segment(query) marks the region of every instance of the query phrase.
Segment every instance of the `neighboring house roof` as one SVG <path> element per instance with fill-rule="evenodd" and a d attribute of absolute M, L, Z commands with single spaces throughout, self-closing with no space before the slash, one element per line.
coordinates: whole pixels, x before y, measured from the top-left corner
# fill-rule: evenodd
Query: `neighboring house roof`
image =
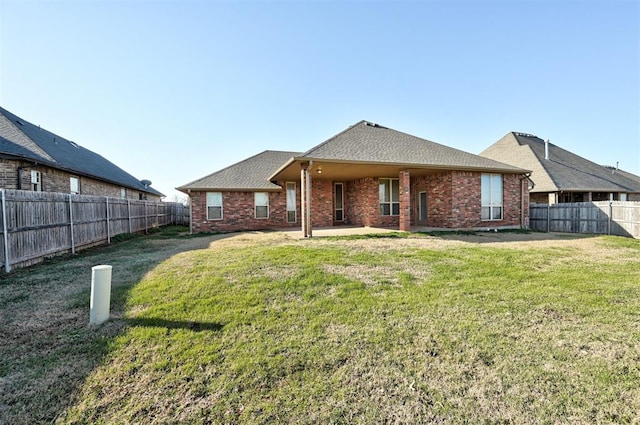
<path fill-rule="evenodd" d="M 549 142 L 549 159 L 545 159 L 545 141 L 534 135 L 514 132 L 510 132 L 498 141 L 479 154 L 482 156 L 532 170 L 531 178 L 535 185 L 531 192 L 583 191 L 598 192 L 628 192 L 633 193 L 640 192 L 640 177 L 623 171 L 597 164 Z"/>
<path fill-rule="evenodd" d="M 199 179 L 177 188 L 179 190 L 185 192 L 192 190 L 214 190 L 239 191 L 280 190 L 281 187 L 269 181 L 269 176 L 275 172 L 279 167 L 293 157 L 301 154 L 298 152 L 276 151 L 267 150 L 263 152 Z"/>
<path fill-rule="evenodd" d="M 30 161 L 69 172 L 73 174 L 83 175 L 114 184 L 163 197 L 162 193 L 148 186 L 100 155 L 64 138 L 39 127 L 19 117 L 0 107 L 0 155 Z"/>

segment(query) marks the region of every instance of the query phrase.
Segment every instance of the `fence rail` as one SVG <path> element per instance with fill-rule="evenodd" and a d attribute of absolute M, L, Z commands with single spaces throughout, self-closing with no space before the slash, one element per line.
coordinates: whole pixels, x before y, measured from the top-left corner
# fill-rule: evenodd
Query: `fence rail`
<path fill-rule="evenodd" d="M 640 202 L 622 201 L 605 201 L 601 202 L 591 202 L 545 205 L 547 204 L 531 204 L 529 221 L 531 229 L 550 232 L 563 232 L 618 235 L 636 238 L 640 238 Z"/>
<path fill-rule="evenodd" d="M 179 203 L 171 203 L 131 200 L 108 197 L 0 189 L 1 200 L 0 211 L 2 226 L 0 244 L 1 263 L 7 273 L 15 266 L 24 266 L 40 261 L 44 258 L 60 253 L 71 252 L 102 243 L 110 243 L 112 237 L 120 234 L 147 231 L 152 228 L 172 224 L 189 225 L 189 208 Z"/>

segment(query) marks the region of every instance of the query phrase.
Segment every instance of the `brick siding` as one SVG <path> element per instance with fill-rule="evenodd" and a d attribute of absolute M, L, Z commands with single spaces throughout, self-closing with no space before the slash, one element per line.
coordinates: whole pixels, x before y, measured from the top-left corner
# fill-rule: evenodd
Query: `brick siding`
<path fill-rule="evenodd" d="M 521 188 L 525 189 L 525 225 L 528 221 L 528 200 L 527 186 L 517 174 L 503 174 L 503 220 L 486 221 L 481 219 L 481 172 L 449 171 L 422 176 L 411 177 L 407 171 L 404 179 L 410 182 L 410 190 L 404 194 L 401 174 L 401 206 L 409 204 L 408 220 L 413 225 L 417 225 L 419 192 L 427 192 L 427 222 L 418 224 L 425 226 L 454 229 L 461 228 L 516 226 L 521 225 Z M 223 192 L 223 220 L 206 220 L 206 192 L 190 192 L 192 208 L 192 223 L 194 232 L 256 230 L 291 227 L 300 228 L 300 181 L 296 186 L 298 219 L 296 223 L 286 223 L 286 195 L 284 190 L 269 193 L 270 214 L 268 219 L 255 219 L 253 192 Z M 351 181 L 340 182 L 344 184 L 344 224 L 360 226 L 399 228 L 401 216 L 381 216 L 379 212 L 379 178 L 367 177 Z M 311 211 L 313 227 L 328 227 L 334 225 L 334 181 L 327 179 L 312 178 L 312 206 Z M 286 182 L 279 182 L 284 188 Z"/>
<path fill-rule="evenodd" d="M 80 194 L 87 195 L 105 196 L 121 198 L 121 192 L 122 186 L 109 183 L 95 179 L 71 173 L 40 165 L 36 166 L 29 162 L 0 159 L 0 187 L 7 189 L 11 189 L 32 190 L 31 175 L 32 170 L 41 172 L 41 191 L 48 192 L 70 193 L 70 177 L 77 177 L 79 180 L 79 188 Z M 127 199 L 138 200 L 141 194 L 147 199 L 151 201 L 160 201 L 160 197 L 125 187 Z M 22 167 L 20 174 L 22 183 L 18 186 L 18 169 Z"/>

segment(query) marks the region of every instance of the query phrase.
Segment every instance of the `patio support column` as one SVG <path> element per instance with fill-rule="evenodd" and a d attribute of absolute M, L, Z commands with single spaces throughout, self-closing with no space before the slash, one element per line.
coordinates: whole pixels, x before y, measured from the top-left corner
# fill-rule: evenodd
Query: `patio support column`
<path fill-rule="evenodd" d="M 306 199 L 306 181 L 308 165 L 307 163 L 303 163 L 301 166 L 300 188 L 301 192 L 301 225 L 302 229 L 303 237 L 307 237 L 307 230 Z"/>
<path fill-rule="evenodd" d="M 407 170 L 401 170 L 399 176 L 399 191 L 400 201 L 399 224 L 399 231 L 410 231 L 410 217 L 411 207 L 410 184 L 410 172 Z"/>

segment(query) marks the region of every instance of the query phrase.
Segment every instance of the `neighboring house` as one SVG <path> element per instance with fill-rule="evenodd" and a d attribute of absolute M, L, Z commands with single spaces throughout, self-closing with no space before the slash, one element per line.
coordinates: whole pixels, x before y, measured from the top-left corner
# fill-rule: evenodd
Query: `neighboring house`
<path fill-rule="evenodd" d="M 190 196 L 192 232 L 245 230 L 290 227 L 301 227 L 305 236 L 310 236 L 312 226 L 323 227 L 341 225 L 395 227 L 407 232 L 413 226 L 456 229 L 472 228 L 526 227 L 528 223 L 528 170 L 495 161 L 445 146 L 372 123 L 362 121 L 304 153 L 266 151 L 207 176 L 177 188 Z"/>
<path fill-rule="evenodd" d="M 546 204 L 611 200 L 640 200 L 640 177 L 613 167 L 599 165 L 530 134 L 511 132 L 482 152 L 480 156 L 503 162 L 514 166 L 532 170 L 531 179 L 535 185 L 530 191 L 530 202 L 535 203 L 542 203 Z"/>
<path fill-rule="evenodd" d="M 0 107 L 0 188 L 11 189 L 109 196 L 130 199 L 146 199 L 159 201 L 164 195 L 150 186 L 151 182 L 146 180 L 140 181 L 103 157 L 75 143 L 30 123 Z"/>

